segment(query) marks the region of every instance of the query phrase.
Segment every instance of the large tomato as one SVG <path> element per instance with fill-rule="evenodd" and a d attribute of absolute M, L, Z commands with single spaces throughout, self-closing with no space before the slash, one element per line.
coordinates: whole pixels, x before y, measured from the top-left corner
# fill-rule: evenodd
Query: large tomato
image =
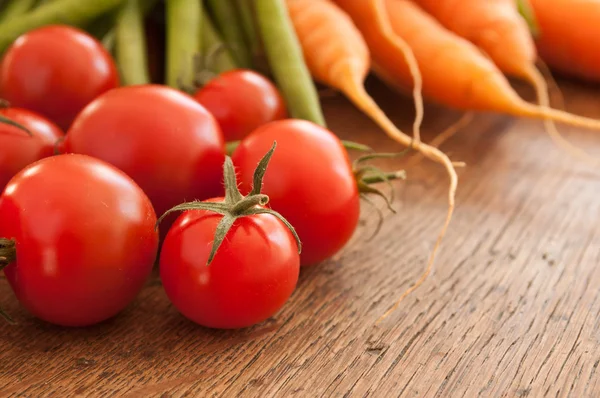
<path fill-rule="evenodd" d="M 43 159 L 25 168 L 10 181 L 0 199 L 0 237 L 15 240 L 16 259 L 4 269 L 7 278 L 17 297 L 26 309 L 43 320 L 64 326 L 83 326 L 93 324 L 114 316 L 131 302 L 140 290 L 152 269 L 158 247 L 158 237 L 155 229 L 156 217 L 149 199 L 127 175 L 101 160 L 81 155 L 61 155 Z"/>
<path fill-rule="evenodd" d="M 106 93 L 99 97 L 83 110 L 67 133 L 64 148 L 67 152 L 86 154 L 102 159 L 121 169 L 136 181 L 149 196 L 158 215 L 186 200 L 203 199 L 222 195 L 222 167 L 225 155 L 223 136 L 213 116 L 191 97 L 174 89 L 157 85 L 142 85 L 117 88 Z M 174 217 L 160 225 L 163 237 Z"/>
<path fill-rule="evenodd" d="M 287 117 L 284 101 L 277 88 L 265 77 L 255 72 L 247 70 L 234 70 L 222 74 L 213 79 L 195 93 L 194 97 L 215 116 L 223 132 L 226 141 L 240 140 L 260 126 L 271 121 L 283 119 Z"/>
<path fill-rule="evenodd" d="M 278 149 L 274 154 L 264 178 L 263 193 L 270 197 L 269 206 L 283 215 L 295 228 L 303 245 L 301 257 L 302 265 L 313 265 L 330 257 L 342 248 L 352 236 L 358 222 L 360 209 L 359 193 L 357 184 L 348 155 L 341 141 L 328 130 L 308 121 L 287 119 L 270 123 L 256 130 L 243 140 L 232 155 L 233 162 L 237 166 L 242 192 L 250 192 L 254 169 L 262 156 L 276 140 Z"/>
<path fill-rule="evenodd" d="M 2 61 L 0 72 L 0 95 L 14 106 L 30 109 L 47 117 L 66 130 L 79 111 L 100 94 L 119 85 L 118 71 L 112 58 L 99 41 L 81 30 L 67 26 L 55 25 L 36 29 L 22 35 L 7 50 Z"/>
<path fill-rule="evenodd" d="M 24 109 L 16 108 L 5 108 L 0 110 L 0 115 L 18 123 L 30 131 L 31 136 L 24 131 L 14 126 L 0 122 L 0 167 L 0 193 L 4 188 L 9 180 L 18 172 L 26 166 L 40 159 L 53 155 L 56 143 L 64 135 L 60 128 L 42 116 Z"/>

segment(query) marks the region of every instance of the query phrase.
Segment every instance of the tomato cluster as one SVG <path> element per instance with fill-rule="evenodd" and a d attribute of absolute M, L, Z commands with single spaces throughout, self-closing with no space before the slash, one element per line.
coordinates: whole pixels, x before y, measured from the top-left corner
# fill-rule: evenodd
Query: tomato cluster
<path fill-rule="evenodd" d="M 192 95 L 158 84 L 120 87 L 115 63 L 98 41 L 82 31 L 64 26 L 51 26 L 25 33 L 6 51 L 0 69 L 0 96 L 10 103 L 0 114 L 15 123 L 0 125 L 0 265 L 21 304 L 35 316 L 52 323 L 69 326 L 88 326 L 116 315 L 134 299 L 149 276 L 157 259 L 164 288 L 173 305 L 185 316 L 203 326 L 217 328 L 241 328 L 261 322 L 278 312 L 296 288 L 301 266 L 314 265 L 332 256 L 348 242 L 358 223 L 360 193 L 357 174 L 341 141 L 328 130 L 307 121 L 289 119 L 279 90 L 264 76 L 248 70 L 233 70 L 215 78 Z M 226 142 L 241 140 L 230 157 L 226 155 Z"/>

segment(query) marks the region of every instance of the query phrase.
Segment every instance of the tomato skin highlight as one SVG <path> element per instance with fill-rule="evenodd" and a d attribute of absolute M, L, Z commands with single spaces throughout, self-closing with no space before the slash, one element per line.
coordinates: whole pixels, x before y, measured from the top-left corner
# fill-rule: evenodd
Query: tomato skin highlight
<path fill-rule="evenodd" d="M 11 180 L 0 198 L 0 237 L 16 240 L 16 260 L 3 270 L 19 301 L 34 315 L 48 322 L 64 326 L 87 326 L 110 318 L 125 308 L 136 296 L 151 272 L 158 248 L 158 235 L 155 229 L 156 217 L 149 199 L 128 176 L 105 162 L 84 155 L 60 155 L 41 160 L 24 169 Z"/>
<path fill-rule="evenodd" d="M 2 191 L 10 179 L 26 166 L 36 161 L 53 155 L 56 143 L 65 135 L 61 129 L 49 120 L 38 114 L 24 109 L 11 107 L 0 109 L 0 115 L 19 123 L 31 132 L 31 137 L 24 131 L 14 126 L 0 123 L 0 165 L 0 192 Z"/>
<path fill-rule="evenodd" d="M 288 118 L 283 98 L 274 84 L 265 77 L 253 71 L 240 69 L 226 72 L 211 80 L 194 94 L 195 98 L 217 119 L 226 141 L 234 141 L 242 139 L 260 126 L 269 122 Z"/>
<path fill-rule="evenodd" d="M 223 216 L 202 210 L 192 210 L 181 214 L 174 223 L 163 244 L 160 257 L 160 274 L 164 288 L 173 305 L 187 318 L 200 325 L 211 328 L 230 329 L 243 328 L 262 322 L 273 315 L 285 304 L 297 285 L 300 263 L 296 242 L 287 227 L 272 215 L 264 214 L 241 217 L 236 220 L 216 254 L 210 265 L 206 265 L 217 225 Z"/>
<path fill-rule="evenodd" d="M 98 95 L 119 85 L 118 71 L 114 61 L 99 41 L 83 31 L 69 26 L 53 25 L 36 29 L 22 35 L 11 45 L 4 55 L 0 69 L 0 95 L 14 106 L 29 109 L 45 116 L 66 130 L 79 112 Z"/>
<path fill-rule="evenodd" d="M 277 147 L 265 175 L 262 192 L 270 197 L 269 207 L 283 215 L 295 228 L 303 245 L 301 260 L 303 266 L 314 265 L 332 256 L 344 246 L 352 236 L 357 226 L 360 213 L 360 204 L 358 188 L 347 152 L 338 138 L 328 130 L 308 121 L 290 119 L 270 123 L 257 129 L 242 141 L 231 157 L 237 169 L 242 193 L 248 193 L 252 187 L 253 171 L 261 157 L 276 140 Z"/>
<path fill-rule="evenodd" d="M 161 85 L 141 85 L 124 87 L 112 90 L 99 97 L 81 112 L 67 133 L 64 145 L 65 151 L 93 156 L 108 162 L 122 170 L 136 181 L 153 202 L 156 213 L 160 216 L 170 208 L 187 200 L 202 200 L 223 194 L 222 179 L 222 167 L 225 157 L 225 146 L 221 132 L 213 116 L 191 97 L 179 91 Z M 161 236 L 166 235 L 169 225 L 177 218 L 173 215 L 160 224 Z"/>

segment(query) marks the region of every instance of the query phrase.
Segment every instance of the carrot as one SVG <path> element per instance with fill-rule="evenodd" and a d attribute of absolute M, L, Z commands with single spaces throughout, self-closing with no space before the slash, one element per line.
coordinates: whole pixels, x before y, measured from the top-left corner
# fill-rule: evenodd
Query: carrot
<path fill-rule="evenodd" d="M 561 72 L 587 80 L 600 83 L 600 53 L 597 48 L 600 35 L 600 5 L 599 1 L 581 0 L 529 0 L 539 27 L 540 32 L 537 42 L 537 46 L 541 56 L 550 66 Z"/>
<path fill-rule="evenodd" d="M 422 82 L 421 75 L 417 62 L 410 48 L 405 41 L 395 35 L 385 13 L 384 0 L 335 0 L 334 2 L 349 14 L 354 23 L 358 28 L 369 48 L 384 51 L 376 51 L 370 56 L 375 57 L 386 52 L 393 62 L 397 62 L 407 67 L 410 77 L 416 114 L 413 126 L 413 137 L 415 141 L 420 141 L 420 128 L 423 117 Z"/>
<path fill-rule="evenodd" d="M 530 11 L 527 7 L 528 3 L 522 1 L 518 4 L 513 0 L 416 0 L 418 4 L 450 30 L 473 43 L 489 56 L 502 72 L 527 81 L 534 87 L 540 107 L 550 107 L 547 83 L 535 65 L 537 57 L 535 45 L 527 20 L 522 17 L 519 12 L 519 6 L 527 16 L 531 24 L 537 27 L 537 18 L 533 15 L 529 15 Z M 550 118 L 544 118 L 544 126 L 551 138 L 561 147 L 580 159 L 594 165 L 598 165 L 598 160 L 592 157 L 563 138 Z"/>
<path fill-rule="evenodd" d="M 459 109 L 499 112 L 517 116 L 541 119 L 545 118 L 583 128 L 600 129 L 600 121 L 579 116 L 542 106 L 533 105 L 521 99 L 495 64 L 483 55 L 473 44 L 448 30 L 414 3 L 404 0 L 385 0 L 390 22 L 396 34 L 401 37 L 410 45 L 419 64 L 423 78 L 423 91 L 426 97 L 445 105 Z M 409 86 L 411 81 L 410 74 L 405 65 L 395 62 L 383 53 L 374 65 L 376 73 L 389 84 L 400 88 Z M 377 43 L 368 43 L 370 47 L 376 48 Z M 339 3 L 349 0 L 334 0 Z"/>
<path fill-rule="evenodd" d="M 364 81 L 370 69 L 369 50 L 363 37 L 350 18 L 338 7 L 326 0 L 287 0 L 289 13 L 301 45 L 308 68 L 315 79 L 325 84 L 340 90 L 353 101 L 356 106 L 368 115 L 393 139 L 406 146 L 411 146 L 426 157 L 443 165 L 450 176 L 449 205 L 446 220 L 429 259 L 428 270 L 432 267 L 438 249 L 450 223 L 454 209 L 455 195 L 457 184 L 457 177 L 453 164 L 447 156 L 436 148 L 430 146 L 408 136 L 399 130 L 387 117 L 365 90 Z M 398 62 L 405 63 L 404 48 L 397 44 L 400 40 L 394 37 L 386 20 L 382 1 L 347 0 L 343 2 L 346 8 L 361 15 L 361 24 L 369 27 L 369 38 L 378 42 L 385 42 L 378 48 L 392 54 Z"/>

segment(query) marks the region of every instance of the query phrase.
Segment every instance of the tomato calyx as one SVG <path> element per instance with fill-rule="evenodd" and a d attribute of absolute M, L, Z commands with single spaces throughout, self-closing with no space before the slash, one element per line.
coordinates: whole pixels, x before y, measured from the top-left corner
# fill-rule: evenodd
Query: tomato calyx
<path fill-rule="evenodd" d="M 11 239 L 0 238 L 0 271 L 8 265 L 16 260 L 16 256 L 15 241 Z M 11 324 L 16 324 L 12 317 L 7 313 L 0 307 L 0 317 L 4 318 L 5 321 Z"/>
<path fill-rule="evenodd" d="M 194 201 L 178 205 L 166 211 L 157 221 L 157 227 L 168 214 L 178 211 L 203 210 L 217 213 L 223 216 L 216 228 L 212 247 L 206 265 L 210 265 L 219 247 L 236 220 L 242 217 L 261 214 L 268 214 L 277 218 L 290 230 L 296 241 L 299 253 L 301 253 L 302 244 L 294 228 L 280 213 L 265 207 L 269 201 L 269 197 L 261 193 L 265 172 L 276 147 L 276 141 L 271 148 L 260 161 L 254 172 L 252 191 L 245 197 L 239 190 L 234 166 L 231 157 L 226 156 L 223 168 L 224 174 L 225 196 L 224 201 L 218 202 Z"/>
<path fill-rule="evenodd" d="M 395 214 L 396 212 L 392 205 L 395 191 L 391 181 L 401 179 L 406 180 L 406 172 L 401 170 L 390 172 L 385 172 L 376 166 L 365 164 L 369 160 L 385 158 L 394 158 L 403 156 L 409 151 L 403 151 L 398 153 L 376 153 L 368 154 L 358 157 L 353 163 L 353 171 L 360 197 L 375 208 L 379 216 L 379 222 L 372 236 L 373 237 L 378 233 L 384 221 L 384 217 L 381 211 L 370 199 L 369 195 L 375 195 L 381 197 L 385 202 L 389 210 Z M 378 183 L 384 183 L 388 185 L 391 192 L 387 195 L 379 189 L 371 186 Z"/>

